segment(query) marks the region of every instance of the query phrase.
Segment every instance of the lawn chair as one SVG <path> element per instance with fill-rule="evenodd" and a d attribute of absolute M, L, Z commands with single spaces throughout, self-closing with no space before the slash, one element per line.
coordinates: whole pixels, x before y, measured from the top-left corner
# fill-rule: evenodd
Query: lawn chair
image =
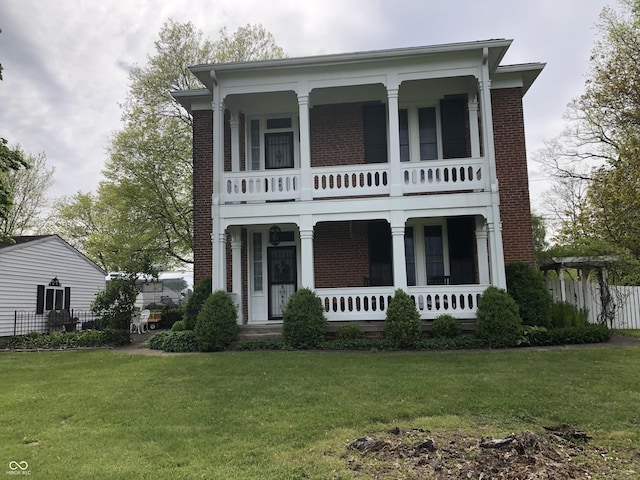
<path fill-rule="evenodd" d="M 136 312 L 132 318 L 132 322 L 130 328 L 130 333 L 136 333 L 141 334 L 144 332 L 148 332 L 148 321 L 150 314 L 150 310 L 146 309 L 140 312 Z"/>

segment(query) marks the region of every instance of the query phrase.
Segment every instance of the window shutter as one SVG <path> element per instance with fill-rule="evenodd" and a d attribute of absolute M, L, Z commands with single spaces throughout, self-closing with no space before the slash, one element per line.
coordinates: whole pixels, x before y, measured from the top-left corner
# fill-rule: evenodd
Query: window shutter
<path fill-rule="evenodd" d="M 467 113 L 466 98 L 457 97 L 459 98 L 446 98 L 441 100 L 440 105 L 441 115 L 443 158 L 463 158 L 467 157 L 466 120 Z"/>
<path fill-rule="evenodd" d="M 474 252 L 475 244 L 474 240 L 475 236 L 475 222 L 473 217 L 452 217 L 447 220 L 449 256 L 450 258 L 450 275 L 451 279 L 450 283 L 454 285 L 475 283 L 475 271 Z"/>
<path fill-rule="evenodd" d="M 44 312 L 45 285 L 37 285 L 37 289 L 36 310 L 36 314 L 43 314 Z"/>
<path fill-rule="evenodd" d="M 65 287 L 64 290 L 64 309 L 68 311 L 70 311 L 70 287 Z"/>
<path fill-rule="evenodd" d="M 364 141 L 365 145 L 365 163 L 387 163 L 387 138 L 386 115 L 386 108 L 385 104 L 371 104 L 363 106 Z"/>

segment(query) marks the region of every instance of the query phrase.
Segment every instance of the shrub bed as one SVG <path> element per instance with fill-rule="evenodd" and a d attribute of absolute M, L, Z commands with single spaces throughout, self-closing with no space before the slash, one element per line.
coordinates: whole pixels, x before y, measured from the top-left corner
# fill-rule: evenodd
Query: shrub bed
<path fill-rule="evenodd" d="M 199 351 L 198 341 L 195 332 L 192 330 L 184 330 L 180 331 L 168 331 L 160 332 L 152 336 L 145 344 L 148 348 L 156 350 L 162 350 L 168 352 L 182 353 L 189 352 L 195 352 Z"/>
<path fill-rule="evenodd" d="M 127 345 L 132 342 L 128 331 L 106 329 L 104 330 L 88 330 L 66 333 L 62 333 L 58 332 L 50 334 L 32 333 L 22 336 L 12 336 L 3 341 L 1 347 L 9 349 L 60 349 L 77 348 L 100 347 L 113 347 Z"/>

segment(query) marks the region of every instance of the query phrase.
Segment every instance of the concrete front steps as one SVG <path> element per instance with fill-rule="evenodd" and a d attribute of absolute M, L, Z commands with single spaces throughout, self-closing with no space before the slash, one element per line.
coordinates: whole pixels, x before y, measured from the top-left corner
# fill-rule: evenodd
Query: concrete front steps
<path fill-rule="evenodd" d="M 242 325 L 240 328 L 237 341 L 240 343 L 259 340 L 271 340 L 282 339 L 282 324 L 274 324 L 272 325 Z"/>

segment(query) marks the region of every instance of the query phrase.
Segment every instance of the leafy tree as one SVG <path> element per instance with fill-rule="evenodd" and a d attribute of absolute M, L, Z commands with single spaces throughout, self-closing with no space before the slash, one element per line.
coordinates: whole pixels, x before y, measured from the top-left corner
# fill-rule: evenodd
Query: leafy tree
<path fill-rule="evenodd" d="M 19 148 L 9 148 L 8 141 L 4 138 L 0 137 L 0 221 L 7 221 L 9 214 L 9 210 L 13 204 L 13 189 L 8 174 L 13 171 L 17 171 L 23 168 L 28 168 L 28 164 Z M 0 241 L 4 241 L 9 237 L 0 230 Z M 2 74 L 2 66 L 0 63 L 0 81 L 3 79 Z"/>
<path fill-rule="evenodd" d="M 5 217 L 0 219 L 0 235 L 11 236 L 18 236 L 29 232 L 36 233 L 48 230 L 49 220 L 43 214 L 48 205 L 46 193 L 53 181 L 54 167 L 47 169 L 46 164 L 46 157 L 43 153 L 36 155 L 28 155 L 17 147 L 26 162 L 28 168 L 8 171 L 6 175 L 8 182 L 12 187 L 12 204 L 8 209 Z"/>
<path fill-rule="evenodd" d="M 595 243 L 608 246 L 609 250 L 624 250 L 640 261 L 640 203 L 640 94 L 640 3 L 636 0 L 619 0 L 619 11 L 607 7 L 602 10 L 599 26 L 600 36 L 594 46 L 590 60 L 591 68 L 585 87 L 585 92 L 571 104 L 568 113 L 569 124 L 562 136 L 550 143 L 541 158 L 574 194 L 566 196 L 572 203 L 565 202 L 566 209 L 557 240 L 565 244 Z"/>
<path fill-rule="evenodd" d="M 113 136 L 109 150 L 110 155 L 103 172 L 104 178 L 95 197 L 78 196 L 67 201 L 62 207 L 64 219 L 60 227 L 74 229 L 72 236 L 83 240 L 78 243 L 92 250 L 84 250 L 91 258 L 104 257 L 97 263 L 119 271 L 128 258 L 143 250 L 153 257 L 154 262 L 170 266 L 192 262 L 192 117 L 171 97 L 171 91 L 201 88 L 201 84 L 188 68 L 193 65 L 213 62 L 254 60 L 284 56 L 282 49 L 276 45 L 274 39 L 261 25 L 240 27 L 232 36 L 224 28 L 220 32 L 220 39 L 214 42 L 205 37 L 191 22 L 181 23 L 169 20 L 163 26 L 155 43 L 155 52 L 147 58 L 147 65 L 134 67 L 129 74 L 130 87 L 127 99 L 122 107 L 124 128 Z M 94 227 L 83 238 L 73 226 L 73 213 L 83 214 L 82 223 L 90 216 Z M 100 215 L 88 215 L 87 207 L 93 207 Z"/>
<path fill-rule="evenodd" d="M 130 262 L 125 266 L 122 276 L 109 281 L 105 290 L 98 293 L 91 307 L 92 311 L 102 319 L 102 326 L 119 330 L 129 330 L 131 319 L 134 312 L 135 301 L 140 289 L 138 278 L 141 274 L 157 278 L 157 274 L 148 257 L 143 256 Z"/>

